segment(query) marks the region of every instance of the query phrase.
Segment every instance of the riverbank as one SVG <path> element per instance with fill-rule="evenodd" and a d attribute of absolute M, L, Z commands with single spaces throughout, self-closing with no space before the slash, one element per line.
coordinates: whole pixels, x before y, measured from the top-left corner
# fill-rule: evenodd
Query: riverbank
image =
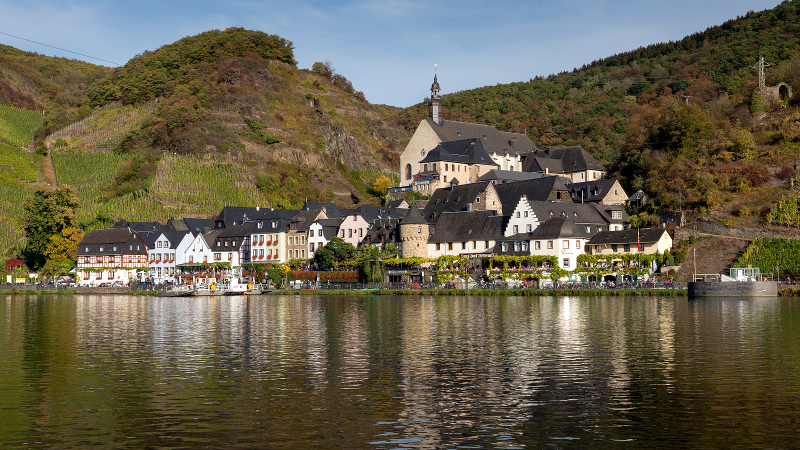
<path fill-rule="evenodd" d="M 417 290 L 303 290 L 270 292 L 269 295 L 284 295 L 288 294 L 297 295 L 383 295 L 406 296 L 465 296 L 469 295 L 486 296 L 625 296 L 640 296 L 687 297 L 687 289 L 654 289 L 644 290 L 622 289 L 419 289 Z"/>

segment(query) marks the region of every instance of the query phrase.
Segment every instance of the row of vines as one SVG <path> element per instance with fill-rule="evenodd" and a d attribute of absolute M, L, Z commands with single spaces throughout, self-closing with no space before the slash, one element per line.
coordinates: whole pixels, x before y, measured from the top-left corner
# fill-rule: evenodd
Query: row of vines
<path fill-rule="evenodd" d="M 37 172 L 28 152 L 18 147 L 14 147 L 9 145 L 0 144 L 0 171 L 8 175 L 17 180 L 24 182 L 37 182 Z"/>
<path fill-rule="evenodd" d="M 13 146 L 20 147 L 26 146 L 33 138 L 35 132 L 41 125 L 42 115 L 42 111 L 32 111 L 0 104 L 0 142 L 6 143 Z"/>
<path fill-rule="evenodd" d="M 81 149 L 111 147 L 116 147 L 125 135 L 155 114 L 156 108 L 155 102 L 151 102 L 139 106 L 131 105 L 122 107 L 104 108 L 77 122 L 71 124 L 49 135 L 44 143 L 50 148 L 57 148 L 66 147 L 70 149 Z"/>
<path fill-rule="evenodd" d="M 778 269 L 783 276 L 788 275 L 792 277 L 796 277 L 800 275 L 800 240 L 795 240 L 771 238 L 756 238 L 744 251 L 736 260 L 733 264 L 733 267 L 746 267 L 751 266 L 760 268 L 762 273 L 775 273 Z"/>

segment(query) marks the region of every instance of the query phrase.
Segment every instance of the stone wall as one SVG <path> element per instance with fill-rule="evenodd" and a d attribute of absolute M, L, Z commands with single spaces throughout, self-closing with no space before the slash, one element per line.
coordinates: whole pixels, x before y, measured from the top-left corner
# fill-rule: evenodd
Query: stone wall
<path fill-rule="evenodd" d="M 771 105 L 780 100 L 787 102 L 792 99 L 793 95 L 792 89 L 784 83 L 779 83 L 778 85 L 771 87 L 758 88 L 756 92 L 762 99 L 766 105 Z"/>
<path fill-rule="evenodd" d="M 707 233 L 740 238 L 750 240 L 754 240 L 758 237 L 778 238 L 787 239 L 800 239 L 800 234 L 796 231 L 792 230 L 780 231 L 773 231 L 768 229 L 752 230 L 734 228 L 719 224 L 699 221 L 682 228 L 676 228 L 674 232 L 673 240 L 678 241 L 687 239 L 695 234 L 695 226 L 698 233 Z"/>
<path fill-rule="evenodd" d="M 410 224 L 406 225 L 400 224 L 400 238 L 402 242 L 402 258 L 417 257 L 428 258 L 427 243 L 429 235 L 429 227 L 425 225 Z M 418 231 L 421 227 L 421 232 Z"/>

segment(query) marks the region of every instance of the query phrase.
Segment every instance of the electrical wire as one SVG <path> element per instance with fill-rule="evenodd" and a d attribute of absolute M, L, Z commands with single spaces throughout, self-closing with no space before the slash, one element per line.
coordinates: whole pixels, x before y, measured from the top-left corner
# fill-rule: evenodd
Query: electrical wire
<path fill-rule="evenodd" d="M 113 62 L 99 58 L 84 54 L 65 49 L 51 45 L 29 39 L 14 35 L 8 33 L 0 32 L 0 34 L 23 40 L 34 43 L 40 45 L 52 48 L 66 52 L 82 56 L 92 59 L 105 62 L 117 66 L 121 66 L 121 64 Z"/>

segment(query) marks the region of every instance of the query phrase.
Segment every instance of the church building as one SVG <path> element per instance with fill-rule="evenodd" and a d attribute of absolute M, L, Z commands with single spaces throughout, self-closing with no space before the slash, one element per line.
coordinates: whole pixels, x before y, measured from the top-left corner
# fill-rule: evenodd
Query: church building
<path fill-rule="evenodd" d="M 484 164 L 488 169 L 468 169 L 470 180 L 472 172 L 476 171 L 478 177 L 492 169 L 511 171 L 522 171 L 524 158 L 538 149 L 526 134 L 499 131 L 492 126 L 444 120 L 444 104 L 440 95 L 440 87 L 436 74 L 431 89 L 431 96 L 428 106 L 428 117 L 422 120 L 401 156 L 401 179 L 400 186 L 412 186 L 415 182 L 415 174 L 426 174 L 416 180 L 419 182 L 428 182 L 439 176 L 438 181 L 444 184 L 444 174 L 433 175 L 433 161 L 423 162 L 429 153 L 445 142 L 471 140 L 475 146 L 479 143 L 482 150 L 477 153 L 488 154 L 494 163 Z M 467 177 L 455 175 L 460 183 L 468 182 Z M 438 160 L 436 172 L 443 169 Z M 448 184 L 453 174 L 448 174 Z M 425 194 L 433 193 L 426 190 Z M 423 167 L 427 162 L 428 168 Z M 458 161 L 455 168 L 459 168 Z"/>

